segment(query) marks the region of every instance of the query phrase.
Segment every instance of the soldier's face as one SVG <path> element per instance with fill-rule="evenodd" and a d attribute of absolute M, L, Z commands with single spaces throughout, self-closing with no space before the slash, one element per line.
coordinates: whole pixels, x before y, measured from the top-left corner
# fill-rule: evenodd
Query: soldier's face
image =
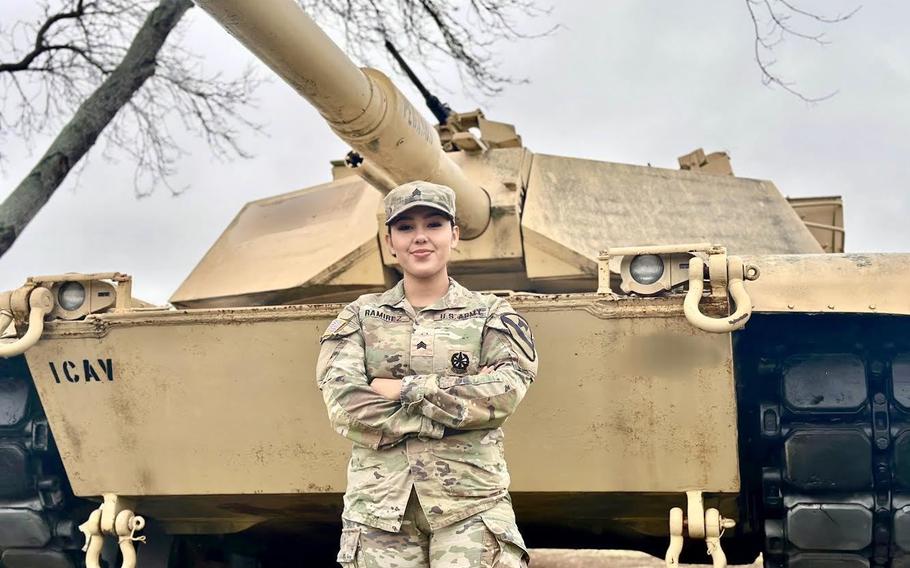
<path fill-rule="evenodd" d="M 390 225 L 390 230 L 386 237 L 388 245 L 395 254 L 402 269 L 409 276 L 419 278 L 429 278 L 445 270 L 453 248 L 458 244 L 459 228 L 451 224 L 448 217 L 429 207 L 421 206 L 406 211 Z"/>

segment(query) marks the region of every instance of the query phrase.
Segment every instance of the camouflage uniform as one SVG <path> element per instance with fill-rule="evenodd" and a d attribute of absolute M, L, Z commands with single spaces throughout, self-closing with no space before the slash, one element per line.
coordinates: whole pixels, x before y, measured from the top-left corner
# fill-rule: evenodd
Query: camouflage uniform
<path fill-rule="evenodd" d="M 354 442 L 348 470 L 348 486 L 344 501 L 344 530 L 339 561 L 345 566 L 387 567 L 434 566 L 519 566 L 527 560 L 524 544 L 516 527 L 508 494 L 509 476 L 503 455 L 501 423 L 515 410 L 537 372 L 536 350 L 527 322 L 512 309 L 507 300 L 472 292 L 450 279 L 449 291 L 436 303 L 416 312 L 405 298 L 403 282 L 384 293 L 362 296 L 344 309 L 323 334 L 317 376 L 334 429 Z M 402 379 L 401 400 L 387 400 L 368 386 L 373 376 Z M 493 368 L 488 374 L 479 373 L 485 367 Z"/>

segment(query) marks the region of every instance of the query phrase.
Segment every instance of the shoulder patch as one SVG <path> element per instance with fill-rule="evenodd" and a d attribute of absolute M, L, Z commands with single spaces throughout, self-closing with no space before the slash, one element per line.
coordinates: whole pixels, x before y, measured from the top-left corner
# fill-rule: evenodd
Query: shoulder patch
<path fill-rule="evenodd" d="M 331 322 L 322 335 L 320 339 L 320 344 L 328 339 L 334 339 L 346 336 L 356 331 L 357 327 L 352 321 L 353 318 L 347 319 L 336 318 Z"/>
<path fill-rule="evenodd" d="M 527 358 L 531 361 L 536 360 L 536 349 L 534 340 L 530 326 L 524 318 L 516 313 L 507 313 L 500 316 L 500 320 L 505 327 L 514 343 L 516 343 Z"/>

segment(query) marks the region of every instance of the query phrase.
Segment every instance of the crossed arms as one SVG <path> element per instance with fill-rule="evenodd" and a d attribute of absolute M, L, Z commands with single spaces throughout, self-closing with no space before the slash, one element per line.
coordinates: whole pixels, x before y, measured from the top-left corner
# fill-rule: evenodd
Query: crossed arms
<path fill-rule="evenodd" d="M 481 372 L 473 375 L 448 376 L 441 374 L 409 375 L 400 380 L 380 377 L 368 378 L 365 366 L 365 346 L 358 319 L 358 308 L 355 303 L 346 307 L 338 317 L 347 323 L 323 337 L 317 370 L 317 380 L 325 401 L 333 429 L 358 444 L 376 449 L 394 445 L 409 437 L 416 436 L 434 439 L 443 438 L 446 429 L 464 430 L 497 428 L 514 412 L 534 378 L 537 370 L 536 357 L 530 359 L 514 345 L 507 328 L 498 324 L 498 314 L 513 312 L 505 300 L 497 300 L 484 329 L 481 352 Z"/>

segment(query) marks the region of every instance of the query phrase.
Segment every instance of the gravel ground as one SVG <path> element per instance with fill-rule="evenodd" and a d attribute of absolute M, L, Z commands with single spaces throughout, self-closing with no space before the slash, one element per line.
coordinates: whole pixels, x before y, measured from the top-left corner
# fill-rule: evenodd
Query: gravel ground
<path fill-rule="evenodd" d="M 575 550 L 541 549 L 533 549 L 531 552 L 532 560 L 531 564 L 532 568 L 657 568 L 665 566 L 664 561 L 642 553 L 627 551 Z M 760 559 L 747 567 L 761 568 L 762 564 Z"/>

